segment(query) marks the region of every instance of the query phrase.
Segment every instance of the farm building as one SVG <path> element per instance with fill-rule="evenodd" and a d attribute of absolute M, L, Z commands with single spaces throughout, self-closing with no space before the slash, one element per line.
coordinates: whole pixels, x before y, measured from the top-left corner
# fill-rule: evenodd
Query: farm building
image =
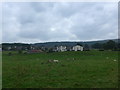
<path fill-rule="evenodd" d="M 8 47 L 8 50 L 11 50 L 12 48 L 13 47 Z"/>
<path fill-rule="evenodd" d="M 73 46 L 73 51 L 83 51 L 83 47 L 79 45 L 75 45 L 77 46 Z"/>
<path fill-rule="evenodd" d="M 66 51 L 67 51 L 66 46 L 58 46 L 57 49 L 58 52 L 63 51 L 61 52 Z"/>

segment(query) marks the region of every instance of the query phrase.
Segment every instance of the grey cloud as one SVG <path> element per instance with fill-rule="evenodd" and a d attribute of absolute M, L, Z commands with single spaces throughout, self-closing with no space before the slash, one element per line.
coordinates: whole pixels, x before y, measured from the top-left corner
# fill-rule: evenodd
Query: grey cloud
<path fill-rule="evenodd" d="M 47 3 L 41 3 L 36 3 L 30 2 L 32 3 L 25 2 L 27 3 L 4 3 L 3 10 L 3 36 L 3 42 L 14 42 L 21 41 L 25 42 L 29 41 L 30 42 L 45 41 L 49 41 L 74 40 L 86 40 L 103 39 L 116 38 L 117 30 L 117 3 L 92 3 L 94 2 L 86 3 Z"/>

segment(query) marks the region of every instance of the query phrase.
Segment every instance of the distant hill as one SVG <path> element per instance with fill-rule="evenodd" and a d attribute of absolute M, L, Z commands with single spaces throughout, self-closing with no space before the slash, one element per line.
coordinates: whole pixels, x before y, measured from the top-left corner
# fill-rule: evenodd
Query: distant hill
<path fill-rule="evenodd" d="M 88 44 L 91 48 L 91 45 L 97 43 L 101 43 L 101 44 L 105 43 L 110 40 L 112 40 L 116 42 L 120 42 L 120 39 L 110 39 L 106 40 L 103 40 L 93 41 L 79 42 L 72 42 L 68 41 L 60 42 L 50 42 L 42 43 L 38 43 L 32 44 L 32 46 L 36 46 L 37 48 L 37 46 L 41 47 L 45 47 L 50 48 L 51 47 L 63 45 L 64 46 L 73 46 L 77 44 L 80 44 L 84 46 L 86 44 Z"/>
<path fill-rule="evenodd" d="M 52 48 L 51 47 L 63 45 L 64 46 L 69 46 L 69 47 L 73 46 L 77 44 L 79 44 L 83 46 L 86 44 L 88 44 L 91 48 L 91 44 L 92 45 L 96 43 L 101 43 L 101 44 L 105 43 L 110 40 L 112 40 L 116 42 L 119 42 L 120 44 L 120 39 L 108 39 L 106 40 L 91 41 L 87 41 L 83 42 L 75 41 L 77 42 L 66 41 L 56 42 L 52 42 L 38 43 L 31 44 L 21 43 L 2 43 L 3 46 L 31 46 L 29 45 L 37 47 L 39 46 L 40 47 Z"/>
<path fill-rule="evenodd" d="M 52 42 L 38 43 L 31 44 L 21 43 L 2 43 L 2 50 L 20 50 L 20 49 L 24 50 L 28 49 L 28 50 L 32 48 L 36 48 L 35 47 L 38 48 L 43 47 L 44 49 L 47 48 L 53 48 L 57 46 L 62 46 L 60 45 L 64 46 L 67 46 L 69 48 L 70 46 L 70 49 L 73 45 L 74 46 L 78 44 L 84 47 L 87 46 L 84 44 L 87 44 L 91 50 L 93 48 L 91 46 L 96 43 L 100 43 L 101 44 L 105 43 L 110 40 L 112 40 L 118 43 L 119 42 L 120 44 L 120 38 L 119 40 L 117 39 L 107 39 L 109 40 L 105 40 L 91 41 L 80 42 L 78 41 L 66 41 L 56 42 Z M 33 47 L 31 47 L 32 45 Z"/>

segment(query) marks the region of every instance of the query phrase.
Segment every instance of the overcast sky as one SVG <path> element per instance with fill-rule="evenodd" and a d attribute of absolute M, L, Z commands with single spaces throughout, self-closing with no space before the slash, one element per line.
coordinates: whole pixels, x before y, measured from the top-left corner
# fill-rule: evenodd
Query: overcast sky
<path fill-rule="evenodd" d="M 2 8 L 3 10 L 2 15 L 2 24 L 3 28 L 2 33 L 2 42 L 23 42 L 28 43 L 52 41 L 84 41 L 88 40 L 90 41 L 94 40 L 111 39 L 116 39 L 118 36 L 118 3 L 116 2 L 112 3 L 108 2 L 104 3 L 100 2 L 83 2 L 85 3 L 79 2 L 68 2 L 70 3 L 64 2 L 59 2 L 55 3 L 51 2 L 52 3 L 47 2 L 43 3 L 42 2 L 38 3 L 23 2 L 15 3 L 11 2 L 13 3 L 4 3 Z"/>

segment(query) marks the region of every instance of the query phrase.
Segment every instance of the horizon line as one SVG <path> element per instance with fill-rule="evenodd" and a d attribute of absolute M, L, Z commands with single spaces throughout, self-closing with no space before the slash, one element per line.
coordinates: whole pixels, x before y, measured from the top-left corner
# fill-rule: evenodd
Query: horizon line
<path fill-rule="evenodd" d="M 26 44 L 31 44 L 44 43 L 57 42 L 91 42 L 98 41 L 111 40 L 116 40 L 114 39 L 102 39 L 98 40 L 89 40 L 91 41 L 87 40 L 83 40 L 79 41 L 80 40 L 76 41 L 78 40 L 74 41 L 70 40 L 72 41 L 67 40 L 69 41 L 52 41 L 40 42 L 31 43 L 23 42 L 4 42 L 0 43 L 0 44 L 7 43 L 11 44 L 15 43 Z M 119 41 L 119 38 L 115 39 L 117 40 L 118 39 Z"/>

